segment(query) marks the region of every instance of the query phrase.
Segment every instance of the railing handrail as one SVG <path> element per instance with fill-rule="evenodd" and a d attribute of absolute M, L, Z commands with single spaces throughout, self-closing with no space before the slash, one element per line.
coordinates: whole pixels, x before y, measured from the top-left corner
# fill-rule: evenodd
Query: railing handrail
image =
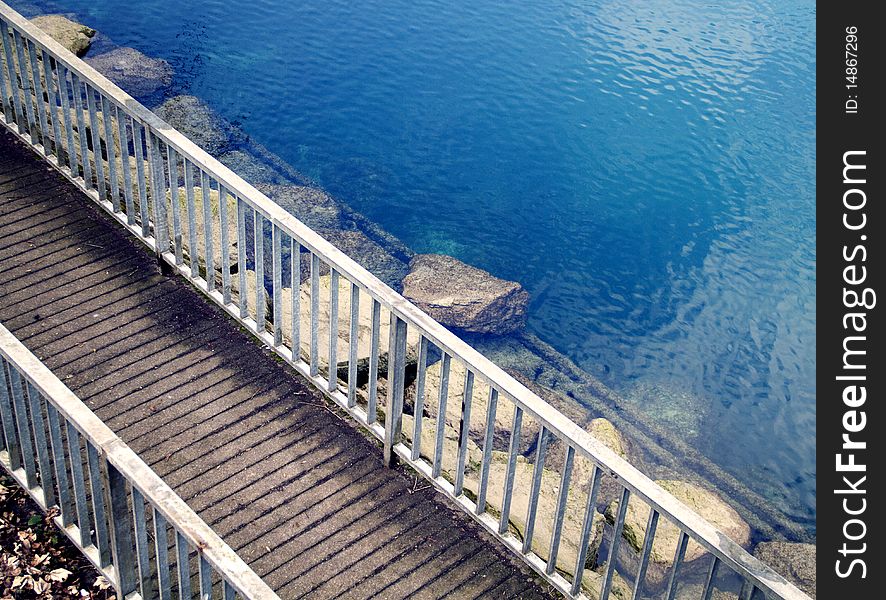
<path fill-rule="evenodd" d="M 457 358 L 492 387 L 506 394 L 550 431 L 573 447 L 579 454 L 619 479 L 620 483 L 686 532 L 709 552 L 764 591 L 786 600 L 809 600 L 808 596 L 749 553 L 723 533 L 664 489 L 479 352 L 387 285 L 348 256 L 145 107 L 91 66 L 70 53 L 48 35 L 0 1 L 0 15 L 16 26 L 24 36 L 46 49 L 54 58 L 88 84 L 102 91 L 111 102 L 213 178 L 288 235 L 299 239 L 300 243 L 408 324 L 418 328 L 427 339 L 452 356 Z"/>
<path fill-rule="evenodd" d="M 41 395 L 49 401 L 101 454 L 109 463 L 115 467 L 170 524 L 187 539 L 242 597 L 254 600 L 280 600 L 277 596 L 263 581 L 149 466 L 4 326 L 0 323 L 0 356 L 17 369 Z"/>

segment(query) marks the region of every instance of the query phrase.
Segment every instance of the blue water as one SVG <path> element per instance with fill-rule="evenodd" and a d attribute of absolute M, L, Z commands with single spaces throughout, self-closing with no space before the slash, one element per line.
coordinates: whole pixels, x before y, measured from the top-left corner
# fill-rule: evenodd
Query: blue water
<path fill-rule="evenodd" d="M 607 1 L 463 2 L 456 0 L 281 1 L 53 0 L 39 4 L 75 13 L 114 41 L 169 60 L 176 70 L 178 87 L 201 97 L 273 151 L 420 252 L 443 252 L 525 285 L 533 296 L 528 328 L 702 450 L 709 457 L 812 529 L 815 512 L 815 431 L 814 6 L 811 1 Z"/>

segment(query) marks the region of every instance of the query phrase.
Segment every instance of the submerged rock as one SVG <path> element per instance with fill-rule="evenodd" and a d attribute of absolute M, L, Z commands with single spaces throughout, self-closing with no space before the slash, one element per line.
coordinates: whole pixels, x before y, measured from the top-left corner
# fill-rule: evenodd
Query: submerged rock
<path fill-rule="evenodd" d="M 750 528 L 734 509 L 715 494 L 694 484 L 675 480 L 660 480 L 655 482 L 741 546 L 747 547 L 750 542 Z M 670 566 L 673 562 L 680 534 L 679 528 L 665 518 L 661 518 L 658 523 L 649 562 L 659 565 Z M 623 536 L 633 549 L 639 552 L 643 547 L 650 507 L 644 502 L 632 497 L 628 504 L 623 532 Z M 685 561 L 690 562 L 705 555 L 704 548 L 694 541 L 690 540 L 685 553 Z M 617 510 L 618 502 L 613 502 L 606 510 L 607 518 L 613 523 Z"/>
<path fill-rule="evenodd" d="M 325 230 L 319 230 L 320 234 L 363 267 L 394 289 L 398 289 L 402 280 L 408 272 L 408 265 L 395 257 L 374 241 L 369 238 L 361 231 Z"/>
<path fill-rule="evenodd" d="M 769 566 L 813 598 L 816 598 L 816 546 L 812 544 L 775 541 L 759 543 L 754 551 L 754 556 Z"/>
<path fill-rule="evenodd" d="M 185 95 L 179 95 L 167 100 L 154 111 L 158 116 L 187 137 L 211 155 L 216 156 L 220 155 L 242 139 L 242 133 L 215 112 L 203 101 L 195 96 Z"/>
<path fill-rule="evenodd" d="M 342 228 L 342 216 L 341 208 L 335 200 L 322 190 L 312 187 L 296 185 L 260 185 L 256 187 L 263 193 L 289 213 L 293 215 L 309 227 L 315 230 L 334 230 Z"/>
<path fill-rule="evenodd" d="M 165 60 L 152 58 L 133 48 L 124 47 L 115 49 L 97 56 L 87 58 L 86 62 L 130 94 L 136 97 L 150 96 L 172 83 L 173 71 L 171 67 Z"/>
<path fill-rule="evenodd" d="M 96 33 L 94 29 L 75 22 L 62 15 L 56 14 L 38 16 L 31 19 L 32 22 L 71 52 L 78 56 L 82 56 L 87 52 Z"/>
<path fill-rule="evenodd" d="M 237 149 L 226 152 L 218 157 L 219 161 L 255 187 L 264 184 L 283 184 L 288 182 L 288 178 L 280 173 L 273 167 L 268 165 L 262 160 L 249 152 Z"/>
<path fill-rule="evenodd" d="M 524 327 L 529 296 L 519 283 L 500 279 L 483 270 L 470 266 L 450 256 L 435 254 L 414 256 L 410 264 L 410 272 L 403 281 L 403 295 L 445 326 L 464 331 L 501 335 L 510 333 Z"/>
<path fill-rule="evenodd" d="M 264 193 L 272 200 L 312 229 L 316 231 L 339 249 L 391 287 L 398 289 L 401 281 L 408 271 L 407 264 L 392 254 L 384 247 L 358 229 L 352 229 L 353 223 L 344 214 L 342 207 L 331 197 L 323 191 L 313 187 L 293 185 L 261 185 L 257 188 Z M 301 260 L 301 282 L 309 277 L 310 267 L 308 255 L 304 253 Z M 328 266 L 321 265 L 321 274 L 328 274 Z"/>

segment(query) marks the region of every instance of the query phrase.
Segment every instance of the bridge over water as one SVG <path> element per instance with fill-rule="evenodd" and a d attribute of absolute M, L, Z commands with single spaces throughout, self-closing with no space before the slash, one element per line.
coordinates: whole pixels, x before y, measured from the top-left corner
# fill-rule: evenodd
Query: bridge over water
<path fill-rule="evenodd" d="M 543 597 L 780 598 L 801 600 L 807 597 L 523 386 L 0 2 L 0 358 L 0 461 L 45 509 L 58 508 L 57 523 L 126 598 L 217 597 L 269 598 L 532 598 Z M 629 502 L 639 502 L 648 514 L 644 538 L 636 551 L 621 541 Z M 674 550 L 663 561 L 655 534 L 670 526 L 676 534 Z M 621 501 L 607 524 L 598 512 L 604 489 Z"/>

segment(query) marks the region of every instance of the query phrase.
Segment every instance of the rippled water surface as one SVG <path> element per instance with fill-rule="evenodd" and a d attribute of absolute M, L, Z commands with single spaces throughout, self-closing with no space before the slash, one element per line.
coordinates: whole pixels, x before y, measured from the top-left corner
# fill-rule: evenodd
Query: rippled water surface
<path fill-rule="evenodd" d="M 177 86 L 199 96 L 287 161 L 421 252 L 446 252 L 503 277 L 521 281 L 533 295 L 529 328 L 692 443 L 719 464 L 812 529 L 815 510 L 814 255 L 814 7 L 812 2 L 599 1 L 469 2 L 434 0 L 314 1 L 53 0 L 40 6 L 74 13 L 114 41 L 166 59 L 177 69 Z M 35 5 L 12 2 L 27 11 Z"/>

